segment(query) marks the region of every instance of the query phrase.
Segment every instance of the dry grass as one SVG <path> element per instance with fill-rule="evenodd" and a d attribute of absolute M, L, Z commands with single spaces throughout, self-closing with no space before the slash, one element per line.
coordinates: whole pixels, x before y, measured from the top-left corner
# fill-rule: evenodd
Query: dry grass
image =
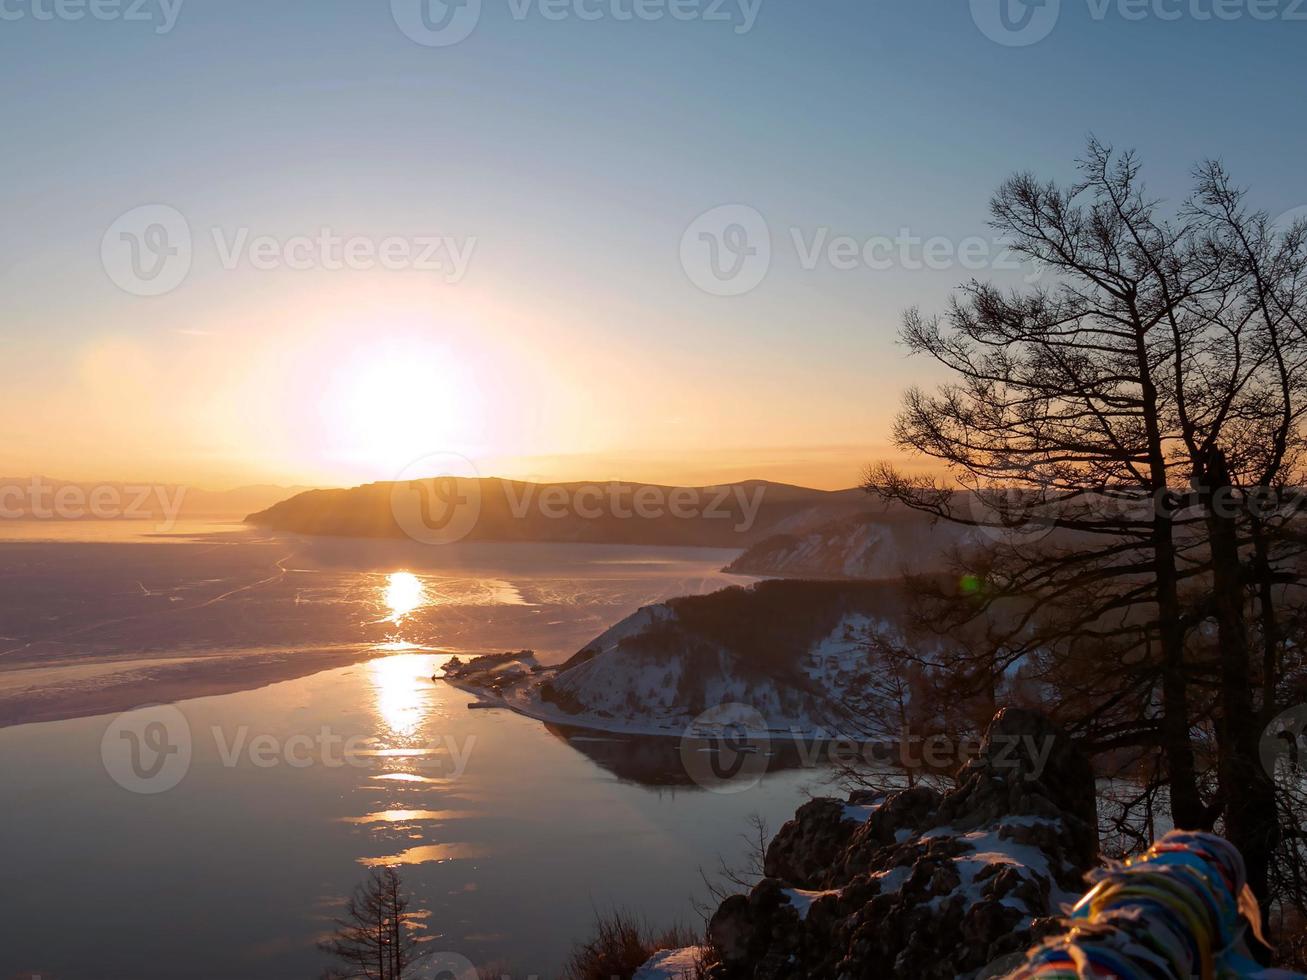
<path fill-rule="evenodd" d="M 626 912 L 618 910 L 597 916 L 592 938 L 575 946 L 563 973 L 564 980 L 629 980 L 638 968 L 659 951 L 698 945 L 702 939 L 687 929 L 678 927 L 661 931 L 652 930 L 639 919 Z"/>

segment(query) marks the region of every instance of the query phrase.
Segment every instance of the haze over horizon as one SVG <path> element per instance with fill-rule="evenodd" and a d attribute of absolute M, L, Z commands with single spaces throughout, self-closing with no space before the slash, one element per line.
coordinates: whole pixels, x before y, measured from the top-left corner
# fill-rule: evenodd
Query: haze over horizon
<path fill-rule="evenodd" d="M 703 487 L 757 480 L 821 490 L 844 490 L 856 487 L 863 477 L 858 460 L 901 458 L 892 446 L 845 447 L 823 447 L 722 450 L 701 459 L 633 454 L 601 454 L 536 458 L 488 458 L 475 461 L 477 476 L 532 483 L 581 483 L 614 482 L 671 486 Z M 404 471 L 341 481 L 304 482 L 271 474 L 266 479 L 246 482 L 225 480 L 220 476 L 193 482 L 169 477 L 166 467 L 145 467 L 138 471 L 124 470 L 119 474 L 74 472 L 68 473 L 46 469 L 30 473 L 0 472 L 0 479 L 40 480 L 81 484 L 108 483 L 150 483 L 183 486 L 196 490 L 219 493 L 261 486 L 280 487 L 289 490 L 340 488 L 410 478 L 414 473 Z M 906 469 L 921 469 L 920 460 L 904 459 Z M 443 462 L 445 454 L 435 454 L 435 464 Z"/>

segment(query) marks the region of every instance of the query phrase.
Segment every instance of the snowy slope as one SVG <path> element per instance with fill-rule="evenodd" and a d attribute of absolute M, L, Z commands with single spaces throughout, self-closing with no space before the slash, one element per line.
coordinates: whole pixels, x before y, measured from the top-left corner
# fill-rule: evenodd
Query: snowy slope
<path fill-rule="evenodd" d="M 879 721 L 904 709 L 905 691 L 891 688 L 873 638 L 900 638 L 892 616 L 895 592 L 875 584 L 769 582 L 759 586 L 642 608 L 603 633 L 558 670 L 534 668 L 512 658 L 490 664 L 491 669 L 473 673 L 462 666 L 446 674 L 453 683 L 541 720 L 600 730 L 682 735 L 705 712 L 730 703 L 752 708 L 750 725 L 772 733 L 855 737 L 881 728 Z M 785 635 L 775 639 L 768 615 L 789 627 Z M 737 621 L 745 624 L 739 637 L 731 632 Z M 762 636 L 774 641 L 765 649 L 757 642 Z"/>
<path fill-rule="evenodd" d="M 799 534 L 776 534 L 752 546 L 728 567 L 727 571 L 744 574 L 783 577 L 837 579 L 894 579 L 906 572 L 919 574 L 943 570 L 949 550 L 970 540 L 970 532 L 958 525 L 932 524 L 920 517 L 888 519 L 883 514 L 865 513 L 826 524 Z"/>

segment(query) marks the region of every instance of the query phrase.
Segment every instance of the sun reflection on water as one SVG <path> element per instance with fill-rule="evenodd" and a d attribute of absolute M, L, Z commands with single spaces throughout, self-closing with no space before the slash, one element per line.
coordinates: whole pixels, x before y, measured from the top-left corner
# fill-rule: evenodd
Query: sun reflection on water
<path fill-rule="evenodd" d="M 390 613 L 387 621 L 398 623 L 408 614 L 427 603 L 428 599 L 425 587 L 420 579 L 411 572 L 401 572 L 389 573 L 382 598 Z"/>
<path fill-rule="evenodd" d="M 376 711 L 386 730 L 385 734 L 401 740 L 410 739 L 418 733 L 430 710 L 431 685 L 422 683 L 432 672 L 431 657 L 422 655 L 401 655 L 384 656 L 370 661 L 368 668 L 375 695 Z"/>

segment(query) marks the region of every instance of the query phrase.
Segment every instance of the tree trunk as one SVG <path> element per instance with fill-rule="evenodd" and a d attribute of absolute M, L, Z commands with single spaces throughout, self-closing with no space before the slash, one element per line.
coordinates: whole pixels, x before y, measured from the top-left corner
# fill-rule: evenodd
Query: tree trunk
<path fill-rule="evenodd" d="M 1195 762 L 1191 741 L 1184 645 L 1184 631 L 1180 617 L 1172 522 L 1170 515 L 1159 511 L 1154 520 L 1154 557 L 1162 651 L 1163 753 L 1166 760 L 1173 820 L 1177 828 L 1195 830 L 1209 829 L 1208 820 L 1197 786 Z"/>
<path fill-rule="evenodd" d="M 1276 715 L 1276 690 L 1279 674 L 1279 624 L 1275 613 L 1269 549 L 1265 528 L 1260 518 L 1256 514 L 1250 515 L 1254 550 L 1254 574 L 1258 590 L 1258 602 L 1261 620 L 1263 647 L 1261 720 L 1264 727 Z"/>
<path fill-rule="evenodd" d="M 1213 569 L 1213 607 L 1218 627 L 1220 678 L 1218 733 L 1218 773 L 1221 785 L 1226 835 L 1241 851 L 1247 868 L 1249 883 L 1262 906 L 1266 908 L 1269 869 L 1278 834 L 1274 784 L 1260 762 L 1260 716 L 1254 709 L 1253 686 L 1237 532 L 1233 498 L 1224 454 L 1214 447 L 1205 461 L 1201 492 L 1205 509 Z"/>
<path fill-rule="evenodd" d="M 403 974 L 402 925 L 401 921 L 402 911 L 402 899 L 398 877 L 388 879 L 388 886 L 391 923 L 392 958 L 392 974 L 393 980 L 402 980 Z"/>
<path fill-rule="evenodd" d="M 1163 752 L 1166 759 L 1173 821 L 1178 829 L 1210 830 L 1198 787 L 1190 731 L 1187 675 L 1185 661 L 1185 631 L 1181 620 L 1174 536 L 1173 514 L 1170 510 L 1167 464 L 1159 420 L 1158 391 L 1152 379 L 1147 347 L 1147 330 L 1132 300 L 1131 311 L 1135 325 L 1135 356 L 1140 379 L 1142 415 L 1148 446 L 1150 487 L 1153 494 L 1152 542 L 1160 634 L 1162 649 Z"/>

